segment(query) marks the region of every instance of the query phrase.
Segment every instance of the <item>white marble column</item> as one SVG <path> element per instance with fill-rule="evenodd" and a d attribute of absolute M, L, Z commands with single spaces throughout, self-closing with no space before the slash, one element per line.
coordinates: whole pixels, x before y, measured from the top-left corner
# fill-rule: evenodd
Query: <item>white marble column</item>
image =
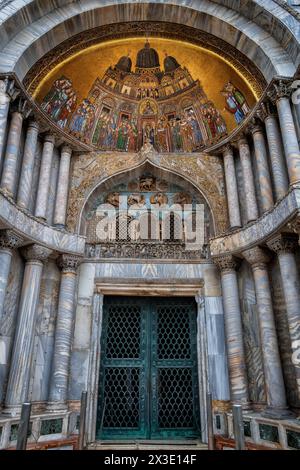
<path fill-rule="evenodd" d="M 8 84 L 9 83 L 5 80 L 0 80 L 0 167 L 1 169 L 1 164 L 2 156 L 4 153 L 4 148 L 6 132 L 7 122 L 10 103 L 11 98 L 7 92 Z"/>
<path fill-rule="evenodd" d="M 225 331 L 228 358 L 230 389 L 232 404 L 241 404 L 245 410 L 249 408 L 248 382 L 247 376 L 245 354 L 243 340 L 243 333 L 238 284 L 236 271 L 237 262 L 231 255 L 217 257 L 213 259 L 214 263 L 218 266 L 221 272 L 221 280 L 224 311 Z"/>
<path fill-rule="evenodd" d="M 285 83 L 275 84 L 275 89 L 277 94 L 276 103 L 281 131 L 287 164 L 290 184 L 300 183 L 300 152 L 298 140 L 294 121 L 290 101 L 290 93 L 289 89 Z"/>
<path fill-rule="evenodd" d="M 17 204 L 23 208 L 28 209 L 32 190 L 33 170 L 34 170 L 35 156 L 37 144 L 39 129 L 39 125 L 35 120 L 31 120 L 28 125 L 24 149 L 19 185 L 17 200 Z"/>
<path fill-rule="evenodd" d="M 11 116 L 11 120 L 8 135 L 5 154 L 2 174 L 0 187 L 4 190 L 13 198 L 15 192 L 17 180 L 17 173 L 19 156 L 20 148 L 20 141 L 22 129 L 23 122 L 23 118 L 22 113 L 18 111 L 14 111 Z"/>
<path fill-rule="evenodd" d="M 74 318 L 75 302 L 76 280 L 77 269 L 80 258 L 72 255 L 62 255 L 59 259 L 59 264 L 62 269 L 59 297 L 58 310 L 55 333 L 54 352 L 50 382 L 49 396 L 48 403 L 48 408 L 52 410 L 67 408 L 68 381 L 70 369 L 71 348 L 72 340 Z"/>
<path fill-rule="evenodd" d="M 254 145 L 255 154 L 258 176 L 260 195 L 260 199 L 261 205 L 263 212 L 265 212 L 272 208 L 274 204 L 271 177 L 268 162 L 268 157 L 265 139 L 262 127 L 258 123 L 251 128 Z"/>
<path fill-rule="evenodd" d="M 278 121 L 276 116 L 266 112 L 266 116 L 264 120 L 268 144 L 270 160 L 272 171 L 276 200 L 278 200 L 284 197 L 288 191 L 289 185 L 287 170 L 285 162 L 284 151 Z"/>
<path fill-rule="evenodd" d="M 72 150 L 68 145 L 64 145 L 61 150 L 61 154 L 60 161 L 58 181 L 56 198 L 54 214 L 54 219 L 53 224 L 64 229 L 65 225 L 67 208 L 68 195 L 69 181 L 69 175 Z"/>
<path fill-rule="evenodd" d="M 10 269 L 13 250 L 19 247 L 22 243 L 23 239 L 17 234 L 11 230 L 1 230 L 0 233 L 0 320 L 3 314 L 4 304 Z"/>
<path fill-rule="evenodd" d="M 42 219 L 42 220 L 46 220 L 47 209 L 48 203 L 50 182 L 52 166 L 53 153 L 55 140 L 52 135 L 49 134 L 45 136 L 43 147 L 41 163 L 39 179 L 35 210 L 35 216 Z"/>
<path fill-rule="evenodd" d="M 26 260 L 16 328 L 7 389 L 5 403 L 5 412 L 12 414 L 19 412 L 22 403 L 28 399 L 28 393 L 30 374 L 37 310 L 39 300 L 43 263 L 51 254 L 51 250 L 38 245 L 32 245 L 23 249 L 22 252 Z"/>
<path fill-rule="evenodd" d="M 291 345 L 292 355 L 291 361 L 294 367 L 295 375 L 298 391 L 298 396 L 300 399 L 300 306 L 300 286 L 298 269 L 294 252 L 298 244 L 298 238 L 292 235 L 286 234 L 279 234 L 267 242 L 268 247 L 277 254 L 280 268 L 283 291 L 285 300 Z"/>
<path fill-rule="evenodd" d="M 244 136 L 239 139 L 238 144 L 240 158 L 242 170 L 244 192 L 246 211 L 247 223 L 256 220 L 259 216 L 257 203 L 256 199 L 254 179 L 253 175 L 251 158 L 249 145 L 246 138 Z"/>
<path fill-rule="evenodd" d="M 233 150 L 230 145 L 226 145 L 223 150 L 224 166 L 227 200 L 229 216 L 231 230 L 242 226 L 241 221 L 239 202 L 237 183 L 236 176 L 234 159 Z"/>
<path fill-rule="evenodd" d="M 259 247 L 255 247 L 242 253 L 244 257 L 251 266 L 255 284 L 256 301 L 257 305 L 262 355 L 263 355 L 264 372 L 266 388 L 267 402 L 267 407 L 263 414 L 267 417 L 277 419 L 286 419 L 292 415 L 287 409 L 286 395 L 279 349 L 272 302 L 272 296 L 267 265 L 271 258 Z"/>

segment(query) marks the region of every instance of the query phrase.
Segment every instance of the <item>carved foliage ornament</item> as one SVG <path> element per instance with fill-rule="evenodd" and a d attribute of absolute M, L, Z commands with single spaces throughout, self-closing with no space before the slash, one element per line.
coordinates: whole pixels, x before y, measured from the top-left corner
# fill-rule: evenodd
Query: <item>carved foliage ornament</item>
<path fill-rule="evenodd" d="M 267 246 L 273 251 L 278 254 L 285 253 L 291 253 L 295 251 L 298 245 L 298 236 L 296 236 L 292 234 L 279 234 L 272 238 L 267 242 Z"/>
<path fill-rule="evenodd" d="M 0 248 L 4 248 L 13 250 L 21 246 L 23 242 L 24 241 L 22 237 L 17 234 L 12 230 L 1 230 L 0 233 Z"/>
<path fill-rule="evenodd" d="M 72 273 L 76 274 L 78 266 L 82 258 L 74 255 L 64 254 L 58 258 L 58 266 L 62 269 L 62 273 Z"/>
<path fill-rule="evenodd" d="M 34 244 L 23 248 L 22 251 L 23 256 L 24 256 L 27 261 L 38 261 L 43 262 L 51 255 L 52 251 L 52 250 L 49 249 L 40 245 Z"/>
<path fill-rule="evenodd" d="M 254 268 L 256 268 L 260 267 L 264 269 L 265 268 L 267 263 L 269 262 L 270 258 L 260 247 L 255 247 L 253 248 L 248 250 L 242 253 L 244 258 L 245 258 L 250 265 Z"/>
<path fill-rule="evenodd" d="M 240 261 L 236 258 L 231 255 L 223 255 L 225 256 L 221 256 L 213 258 L 213 261 L 219 268 L 223 273 L 228 272 L 235 271 L 238 267 L 240 263 Z"/>

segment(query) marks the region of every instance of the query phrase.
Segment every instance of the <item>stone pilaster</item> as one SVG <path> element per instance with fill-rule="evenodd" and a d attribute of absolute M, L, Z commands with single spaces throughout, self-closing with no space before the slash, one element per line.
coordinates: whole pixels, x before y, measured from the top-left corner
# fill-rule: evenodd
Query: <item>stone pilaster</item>
<path fill-rule="evenodd" d="M 243 252 L 243 256 L 251 266 L 253 272 L 259 323 L 261 344 L 263 359 L 267 399 L 267 408 L 263 414 L 267 417 L 281 419 L 285 419 L 291 415 L 287 408 L 286 396 L 279 349 L 272 302 L 272 296 L 267 266 L 270 258 L 261 248 L 257 247 Z"/>
<path fill-rule="evenodd" d="M 2 175 L 1 180 L 1 189 L 5 190 L 9 195 L 13 197 L 15 192 L 17 179 L 17 172 L 19 156 L 20 148 L 20 141 L 22 129 L 23 121 L 23 114 L 18 110 L 12 113 L 10 125 L 8 135 Z"/>
<path fill-rule="evenodd" d="M 61 152 L 59 171 L 57 190 L 55 206 L 54 217 L 54 225 L 58 226 L 63 228 L 65 226 L 67 207 L 69 180 L 70 163 L 71 161 L 72 149 L 66 145 L 62 147 Z"/>
<path fill-rule="evenodd" d="M 289 183 L 286 165 L 285 163 L 284 150 L 280 131 L 277 117 L 265 108 L 264 116 L 264 120 L 268 144 L 270 160 L 272 171 L 276 201 L 284 197 L 288 191 Z"/>
<path fill-rule="evenodd" d="M 7 122 L 10 103 L 11 98 L 10 97 L 7 91 L 8 85 L 8 81 L 6 80 L 0 80 L 0 163 L 1 163 L 5 141 Z"/>
<path fill-rule="evenodd" d="M 23 282 L 20 300 L 18 316 L 13 348 L 5 405 L 5 412 L 13 414 L 19 412 L 22 403 L 28 399 L 28 392 L 30 376 L 30 371 L 34 338 L 37 309 L 39 300 L 43 264 L 52 251 L 39 245 L 32 245 L 27 247 L 23 248 L 22 253 L 26 260 Z"/>
<path fill-rule="evenodd" d="M 42 219 L 42 220 L 46 220 L 49 192 L 50 181 L 51 175 L 53 154 L 55 139 L 51 134 L 46 135 L 44 140 L 42 156 L 38 188 L 36 201 L 35 212 L 35 216 Z"/>
<path fill-rule="evenodd" d="M 38 123 L 34 120 L 31 120 L 28 126 L 26 137 L 22 164 L 20 178 L 17 200 L 17 204 L 27 210 L 29 206 L 30 196 L 32 189 L 32 184 L 33 174 L 35 159 L 35 155 L 37 144 L 39 129 Z"/>
<path fill-rule="evenodd" d="M 48 404 L 48 408 L 53 410 L 66 408 L 66 404 L 68 388 L 68 381 L 70 366 L 71 349 L 75 303 L 76 280 L 77 268 L 81 258 L 70 255 L 62 255 L 59 259 L 59 265 L 62 269 L 59 297 L 58 310 L 55 334 L 54 353 L 50 383 L 50 388 Z"/>
<path fill-rule="evenodd" d="M 226 186 L 227 199 L 229 215 L 230 225 L 231 229 L 241 227 L 241 218 L 240 213 L 238 192 L 236 176 L 234 158 L 232 146 L 228 145 L 223 148 L 224 167 Z"/>
<path fill-rule="evenodd" d="M 17 248 L 22 245 L 23 239 L 17 234 L 11 230 L 1 230 L 0 233 L 0 320 L 3 314 L 4 304 L 10 269 L 13 250 Z"/>
<path fill-rule="evenodd" d="M 285 300 L 290 338 L 291 342 L 292 356 L 291 360 L 294 367 L 298 391 L 298 396 L 300 399 L 300 363 L 299 359 L 300 355 L 300 311 L 299 307 L 300 303 L 300 289 L 299 276 L 294 252 L 298 244 L 298 240 L 297 236 L 286 234 L 279 234 L 267 242 L 268 247 L 276 253 L 278 257 L 281 275 L 283 291 Z"/>
<path fill-rule="evenodd" d="M 256 124 L 251 128 L 254 145 L 256 162 L 258 174 L 258 178 L 260 191 L 261 205 L 263 212 L 267 211 L 273 207 L 274 203 L 272 190 L 272 186 L 268 162 L 268 157 L 263 129 L 260 125 Z"/>
<path fill-rule="evenodd" d="M 281 83 L 274 85 L 276 93 L 276 103 L 279 119 L 285 154 L 288 169 L 290 184 L 300 183 L 300 152 L 298 140 L 294 121 L 290 101 L 290 90 L 287 84 L 281 81 Z"/>
<path fill-rule="evenodd" d="M 251 157 L 250 152 L 249 145 L 245 137 L 241 137 L 238 142 L 239 151 L 242 170 L 245 202 L 247 222 L 253 221 L 257 219 L 259 215 L 258 212 L 258 208 L 256 199 L 254 179 L 253 175 Z"/>
<path fill-rule="evenodd" d="M 221 272 L 221 279 L 223 300 L 226 341 L 228 358 L 231 399 L 233 404 L 241 404 L 245 408 L 249 408 L 248 382 L 247 377 L 245 355 L 243 341 L 243 334 L 241 314 L 237 276 L 236 270 L 237 266 L 237 261 L 230 255 L 217 257 L 213 259 L 214 263 L 218 266 Z"/>

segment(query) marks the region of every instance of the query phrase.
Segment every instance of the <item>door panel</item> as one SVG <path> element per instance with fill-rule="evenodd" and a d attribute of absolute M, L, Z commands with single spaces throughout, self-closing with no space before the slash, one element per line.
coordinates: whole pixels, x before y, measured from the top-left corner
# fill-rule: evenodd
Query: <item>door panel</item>
<path fill-rule="evenodd" d="M 154 298 L 107 297 L 104 303 L 103 333 L 102 338 L 97 427 L 97 439 L 141 439 L 199 437 L 200 433 L 196 345 L 196 306 L 193 299 L 182 298 Z"/>

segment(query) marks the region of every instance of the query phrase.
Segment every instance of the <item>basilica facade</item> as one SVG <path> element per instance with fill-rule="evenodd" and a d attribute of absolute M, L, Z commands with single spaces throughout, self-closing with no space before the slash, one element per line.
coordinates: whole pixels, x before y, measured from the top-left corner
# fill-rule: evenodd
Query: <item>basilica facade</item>
<path fill-rule="evenodd" d="M 15 447 L 22 403 L 31 402 L 28 448 L 77 446 L 81 393 L 87 391 L 85 446 L 92 448 L 158 442 L 167 447 L 186 442 L 199 449 L 208 443 L 209 395 L 212 399 L 214 445 L 220 449 L 234 446 L 232 405 L 242 404 L 246 447 L 250 449 L 300 449 L 300 218 L 300 11 L 295 2 L 275 0 L 134 1 L 54 0 L 50 2 L 0 0 L 0 449 Z"/>

